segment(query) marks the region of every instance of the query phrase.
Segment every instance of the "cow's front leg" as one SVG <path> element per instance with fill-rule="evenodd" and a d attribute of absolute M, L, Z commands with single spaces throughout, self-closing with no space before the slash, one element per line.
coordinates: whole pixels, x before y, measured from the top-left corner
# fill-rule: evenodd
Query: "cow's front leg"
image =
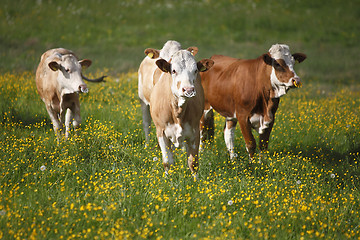
<path fill-rule="evenodd" d="M 163 134 L 158 134 L 158 141 L 160 148 L 162 152 L 163 165 L 165 170 L 166 175 L 167 175 L 170 168 L 170 166 L 174 164 L 173 153 L 172 153 L 170 140 Z"/>
<path fill-rule="evenodd" d="M 272 122 L 270 122 L 268 126 L 259 137 L 259 145 L 260 151 L 265 151 L 267 150 L 270 136 L 274 122 L 273 120 Z"/>
<path fill-rule="evenodd" d="M 60 140 L 61 135 L 63 126 L 59 120 L 59 118 L 57 112 L 53 111 L 55 110 L 51 108 L 50 104 L 47 104 L 46 107 L 48 113 L 52 122 L 53 128 L 54 131 L 57 138 L 58 143 Z"/>
<path fill-rule="evenodd" d="M 248 151 L 251 162 L 253 158 L 256 148 L 256 142 L 251 130 L 251 124 L 248 118 L 246 117 L 239 118 L 238 116 L 238 120 L 240 125 L 241 131 L 245 141 L 247 151 Z"/>
<path fill-rule="evenodd" d="M 224 137 L 227 149 L 228 150 L 230 155 L 230 159 L 233 159 L 236 155 L 234 151 L 234 146 L 235 130 L 237 122 L 237 120 L 235 119 L 226 119 L 226 121 L 224 129 Z"/>

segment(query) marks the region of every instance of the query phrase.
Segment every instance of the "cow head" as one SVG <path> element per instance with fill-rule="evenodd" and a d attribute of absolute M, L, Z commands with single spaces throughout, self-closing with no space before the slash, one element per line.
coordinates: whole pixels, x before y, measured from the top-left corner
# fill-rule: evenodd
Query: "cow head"
<path fill-rule="evenodd" d="M 82 70 L 90 66 L 92 62 L 90 60 L 86 59 L 78 61 L 78 60 L 74 55 L 70 54 L 63 55 L 56 53 L 53 58 L 48 64 L 49 68 L 53 71 L 59 71 L 57 79 L 64 94 L 79 92 L 83 92 L 87 94 L 88 90 L 87 86 L 82 79 L 82 73 L 81 75 Z"/>
<path fill-rule="evenodd" d="M 272 86 L 275 91 L 275 97 L 279 97 L 285 94 L 290 88 L 299 87 L 301 86 L 301 80 L 299 76 L 295 73 L 294 67 L 295 61 L 301 62 L 306 59 L 306 55 L 302 53 L 291 54 L 288 46 L 284 44 L 275 44 L 269 49 L 269 53 L 263 55 L 263 59 L 266 64 L 272 66 L 272 70 L 270 78 Z"/>
<path fill-rule="evenodd" d="M 157 66 L 164 72 L 171 74 L 172 80 L 171 90 L 174 95 L 179 98 L 190 98 L 196 95 L 195 85 L 195 81 L 198 79 L 199 71 L 205 71 L 211 68 L 214 63 L 211 59 L 204 59 L 198 62 L 196 62 L 194 57 L 190 51 L 186 50 L 181 50 L 173 54 L 169 62 L 163 59 L 160 59 L 156 61 Z"/>

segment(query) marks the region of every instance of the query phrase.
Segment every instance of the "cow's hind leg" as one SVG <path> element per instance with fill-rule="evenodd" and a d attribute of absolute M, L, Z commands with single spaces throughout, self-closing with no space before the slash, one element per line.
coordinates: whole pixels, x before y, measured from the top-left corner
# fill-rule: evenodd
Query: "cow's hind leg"
<path fill-rule="evenodd" d="M 170 166 L 174 164 L 173 154 L 171 149 L 171 145 L 170 141 L 166 136 L 162 135 L 158 135 L 158 142 L 162 152 L 163 166 L 164 164 L 165 174 L 167 175 L 170 168 Z"/>
<path fill-rule="evenodd" d="M 188 166 L 192 173 L 196 176 L 196 173 L 199 165 L 198 158 L 199 153 L 200 137 L 200 133 L 198 130 L 197 133 L 195 135 L 195 140 L 191 141 L 186 141 L 185 145 L 186 147 L 187 154 L 188 160 Z"/>
<path fill-rule="evenodd" d="M 73 115 L 71 109 L 67 109 L 65 116 L 65 138 L 68 139 L 70 130 L 70 123 L 72 119 Z"/>
<path fill-rule="evenodd" d="M 76 133 L 79 128 L 82 121 L 81 119 L 80 110 L 80 104 L 79 102 L 75 102 L 75 103 L 71 109 L 72 114 L 73 118 L 73 125 L 75 132 Z"/>
<path fill-rule="evenodd" d="M 150 106 L 145 103 L 140 99 L 141 106 L 142 112 L 143 123 L 143 127 L 145 134 L 145 145 L 146 147 L 149 143 L 150 139 L 151 121 L 150 108 Z"/>
<path fill-rule="evenodd" d="M 214 132 L 215 128 L 214 123 L 214 115 L 212 107 L 211 109 L 205 110 L 204 111 L 203 115 L 200 121 L 201 137 L 201 143 L 205 141 L 206 140 L 212 140 L 214 137 Z"/>
<path fill-rule="evenodd" d="M 227 149 L 228 150 L 230 155 L 230 159 L 233 159 L 236 155 L 234 151 L 234 146 L 235 130 L 237 122 L 237 120 L 235 119 L 226 119 L 226 121 L 224 129 L 224 137 Z"/>

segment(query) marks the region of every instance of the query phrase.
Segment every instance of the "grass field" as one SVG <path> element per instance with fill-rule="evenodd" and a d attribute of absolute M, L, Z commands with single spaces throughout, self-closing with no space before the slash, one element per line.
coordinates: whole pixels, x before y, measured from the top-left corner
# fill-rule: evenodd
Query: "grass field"
<path fill-rule="evenodd" d="M 3 1 L 0 11 L 0 239 L 285 239 L 360 239 L 360 144 L 360 128 L 359 37 L 360 19 L 358 1 L 257 1 L 107 1 L 21 1 Z M 236 150 L 239 156 L 233 161 L 229 161 L 222 135 L 223 119 L 216 113 L 216 129 L 214 142 L 205 146 L 200 157 L 199 179 L 194 181 L 187 167 L 185 154 L 179 149 L 176 153 L 176 164 L 169 177 L 165 177 L 154 133 L 149 147 L 145 149 L 137 91 L 137 68 L 147 47 L 160 48 L 167 39 L 179 40 L 183 46 L 198 46 L 200 50 L 198 59 L 217 53 L 238 57 L 256 57 L 268 50 L 272 43 L 280 42 L 289 44 L 293 52 L 305 52 L 309 58 L 295 68 L 303 80 L 303 88 L 290 91 L 281 100 L 268 152 L 264 156 L 261 163 L 249 163 L 240 130 L 236 130 Z M 93 65 L 85 72 L 89 76 L 108 75 L 107 82 L 89 85 L 90 93 L 81 95 L 82 128 L 76 136 L 73 132 L 68 141 L 57 143 L 45 107 L 36 92 L 34 72 L 42 53 L 47 49 L 60 46 L 74 50 L 80 57 L 94 60 Z"/>
<path fill-rule="evenodd" d="M 318 92 L 314 86 L 308 86 L 290 93 L 283 98 L 270 144 L 270 152 L 266 154 L 262 164 L 250 164 L 239 131 L 236 134 L 238 157 L 234 162 L 228 161 L 221 129 L 223 120 L 216 114 L 217 129 L 214 144 L 206 146 L 200 157 L 199 179 L 195 182 L 188 171 L 184 152 L 177 151 L 176 165 L 169 177 L 164 177 L 161 156 L 154 140 L 149 148 L 144 149 L 139 107 L 136 92 L 136 74 L 123 74 L 116 77 L 109 77 L 106 83 L 90 85 L 90 93 L 81 97 L 84 122 L 80 134 L 57 144 L 43 104 L 37 97 L 32 73 L 7 74 L 0 77 L 2 112 L 0 149 L 1 153 L 0 234 L 4 239 L 67 239 L 80 238 L 101 239 L 116 238 L 139 239 L 143 238 L 160 239 L 302 239 L 319 238 L 330 239 L 359 238 L 360 195 L 359 190 L 360 92 L 344 87 L 338 93 Z"/>

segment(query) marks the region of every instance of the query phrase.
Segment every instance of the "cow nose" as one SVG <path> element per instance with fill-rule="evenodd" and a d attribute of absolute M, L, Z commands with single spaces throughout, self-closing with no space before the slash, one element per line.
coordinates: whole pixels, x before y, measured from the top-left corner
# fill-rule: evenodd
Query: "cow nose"
<path fill-rule="evenodd" d="M 292 80 L 293 85 L 296 87 L 301 87 L 302 86 L 301 79 L 298 77 L 293 77 Z"/>
<path fill-rule="evenodd" d="M 88 89 L 86 84 L 81 84 L 79 87 L 79 91 L 84 93 L 88 93 Z"/>
<path fill-rule="evenodd" d="M 184 87 L 182 90 L 185 96 L 188 97 L 192 97 L 196 95 L 196 92 L 194 87 Z"/>

